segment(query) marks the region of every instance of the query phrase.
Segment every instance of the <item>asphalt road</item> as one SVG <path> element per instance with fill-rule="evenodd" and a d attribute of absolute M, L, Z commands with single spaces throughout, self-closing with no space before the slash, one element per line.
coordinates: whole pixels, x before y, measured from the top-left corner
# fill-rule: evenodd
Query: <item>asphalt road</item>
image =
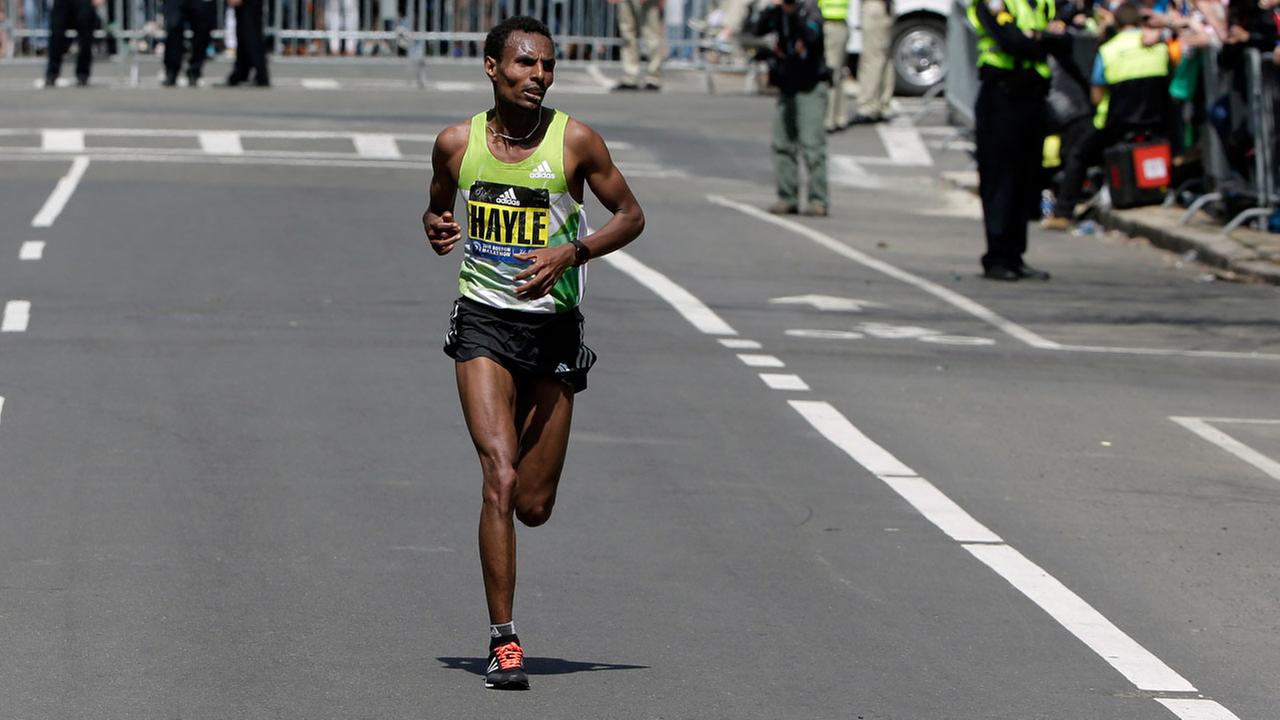
<path fill-rule="evenodd" d="M 703 94 L 700 76 L 675 76 L 664 94 L 607 95 L 600 74 L 566 68 L 550 101 L 601 130 L 646 210 L 649 230 L 621 256 L 590 263 L 587 340 L 602 356 L 580 401 L 559 503 L 548 526 L 521 532 L 516 621 L 530 657 L 533 693 L 494 693 L 481 688 L 486 626 L 475 545 L 479 477 L 440 340 L 456 285 L 457 255 L 436 259 L 420 234 L 431 136 L 488 104 L 479 68 L 433 67 L 428 91 L 412 89 L 400 67 L 278 66 L 275 90 L 159 89 L 149 69 L 133 90 L 108 66 L 89 89 L 34 90 L 37 66 L 0 67 L 0 302 L 7 303 L 0 358 L 0 717 L 17 719 L 724 718 L 1270 720 L 1280 716 L 1280 568 L 1280 291 L 1210 280 L 1204 269 L 1124 237 L 1033 234 L 1030 261 L 1054 273 L 1051 283 L 990 284 L 976 277 L 982 237 L 974 201 L 938 179 L 968 163 L 935 109 L 905 100 L 900 123 L 833 135 L 833 217 L 776 222 L 756 216 L 771 200 L 770 98 Z"/>

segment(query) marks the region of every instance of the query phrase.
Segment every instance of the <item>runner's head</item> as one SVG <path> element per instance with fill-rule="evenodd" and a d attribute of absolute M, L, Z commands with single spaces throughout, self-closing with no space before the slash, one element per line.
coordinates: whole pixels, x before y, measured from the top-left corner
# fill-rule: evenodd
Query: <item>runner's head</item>
<path fill-rule="evenodd" d="M 515 16 L 501 22 L 488 33 L 484 47 L 484 65 L 486 73 L 494 84 L 495 100 L 532 110 L 541 106 L 546 92 L 553 82 L 556 50 L 547 25 L 536 19 L 526 16 Z"/>

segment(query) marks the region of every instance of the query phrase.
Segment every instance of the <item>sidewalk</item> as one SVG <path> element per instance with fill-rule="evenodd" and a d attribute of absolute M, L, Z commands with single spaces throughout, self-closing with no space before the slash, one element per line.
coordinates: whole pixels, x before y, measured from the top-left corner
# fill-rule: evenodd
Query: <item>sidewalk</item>
<path fill-rule="evenodd" d="M 1178 224 L 1186 209 L 1179 207 L 1168 208 L 1154 206 L 1119 210 L 1100 211 L 1097 220 L 1103 227 L 1146 239 L 1154 246 L 1182 254 L 1194 253 L 1196 261 L 1230 272 L 1233 279 L 1280 285 L 1280 235 L 1243 228 L 1237 229 L 1228 236 L 1221 235 L 1221 225 L 1200 212 L 1185 225 Z M 944 174 L 944 179 L 956 187 L 976 194 L 978 185 L 976 171 L 958 171 Z"/>

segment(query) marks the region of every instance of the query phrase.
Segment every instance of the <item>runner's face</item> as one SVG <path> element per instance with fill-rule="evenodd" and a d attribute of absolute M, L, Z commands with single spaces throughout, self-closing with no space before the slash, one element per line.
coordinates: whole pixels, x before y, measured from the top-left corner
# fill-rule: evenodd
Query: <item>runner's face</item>
<path fill-rule="evenodd" d="M 500 60 L 485 57 L 485 69 L 493 83 L 498 98 L 508 103 L 531 110 L 541 107 L 546 92 L 553 83 L 555 65 L 554 48 L 550 39 L 540 34 L 517 31 L 509 36 Z"/>

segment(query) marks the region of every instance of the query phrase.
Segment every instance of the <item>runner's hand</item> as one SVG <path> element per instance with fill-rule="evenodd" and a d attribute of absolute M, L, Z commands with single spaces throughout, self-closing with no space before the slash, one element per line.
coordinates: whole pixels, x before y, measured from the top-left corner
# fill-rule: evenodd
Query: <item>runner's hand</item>
<path fill-rule="evenodd" d="M 528 266 L 514 277 L 515 281 L 525 283 L 516 287 L 516 296 L 522 299 L 531 300 L 546 296 L 567 269 L 572 266 L 576 258 L 576 253 L 574 245 L 567 243 L 551 248 L 546 248 L 513 255 L 516 260 L 529 261 Z"/>
<path fill-rule="evenodd" d="M 443 255 L 451 251 L 454 245 L 461 237 L 461 229 L 459 224 L 455 222 L 452 211 L 446 211 L 439 216 L 429 210 L 424 213 L 423 219 L 424 229 L 433 250 L 439 255 Z"/>

